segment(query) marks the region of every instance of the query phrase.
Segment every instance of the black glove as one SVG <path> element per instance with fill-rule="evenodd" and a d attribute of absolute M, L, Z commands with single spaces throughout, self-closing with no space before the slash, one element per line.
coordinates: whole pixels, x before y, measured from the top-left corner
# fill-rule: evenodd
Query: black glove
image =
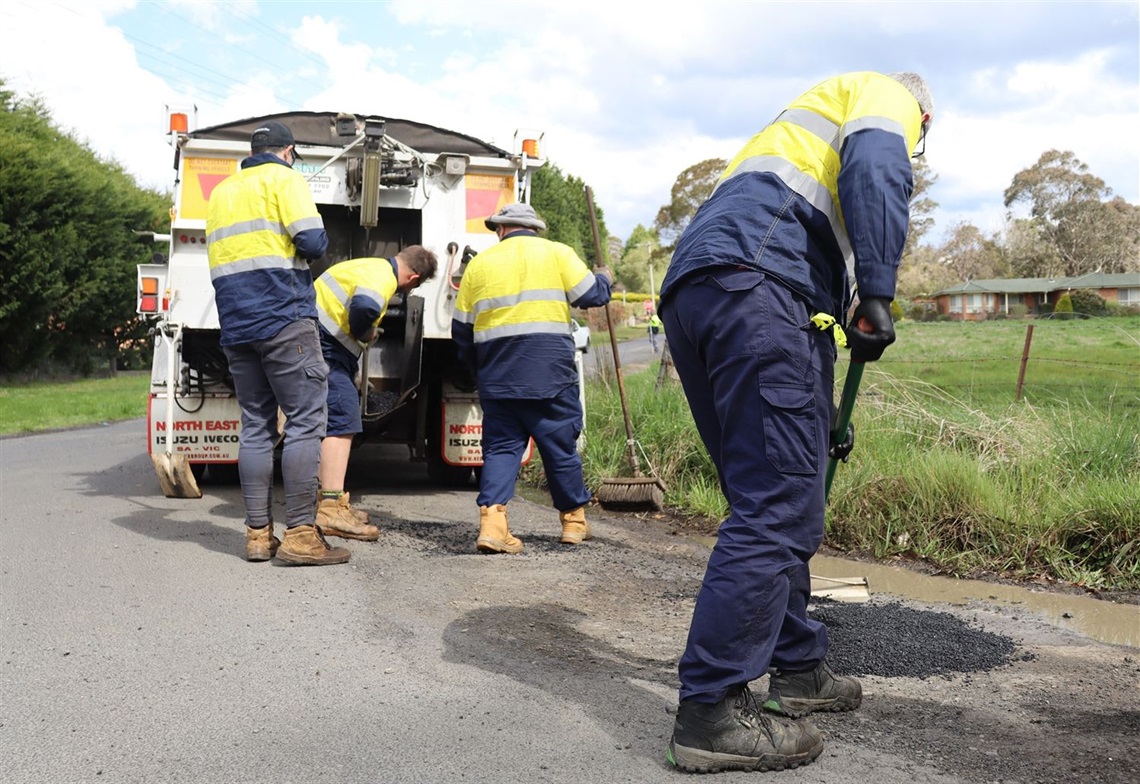
<path fill-rule="evenodd" d="M 854 445 L 855 431 L 853 423 L 849 423 L 844 440 L 840 443 L 836 443 L 834 430 L 830 433 L 828 457 L 846 463 Z"/>
<path fill-rule="evenodd" d="M 890 308 L 890 300 L 885 298 L 868 298 L 860 301 L 854 312 L 846 334 L 848 343 L 851 348 L 851 360 L 857 362 L 872 362 L 878 360 L 887 346 L 895 341 L 895 333 Z"/>

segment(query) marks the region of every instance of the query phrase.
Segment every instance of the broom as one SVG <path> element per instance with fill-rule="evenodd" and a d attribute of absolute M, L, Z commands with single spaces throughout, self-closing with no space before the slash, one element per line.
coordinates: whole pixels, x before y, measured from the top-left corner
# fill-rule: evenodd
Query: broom
<path fill-rule="evenodd" d="M 659 511 L 663 509 L 664 493 L 667 488 L 660 478 L 646 475 L 640 470 L 632 424 L 624 386 L 617 341 L 610 306 L 608 302 L 605 307 L 607 324 L 613 356 L 615 372 L 627 438 L 626 444 L 632 477 L 614 478 L 605 478 L 594 495 L 603 508 L 630 511 L 650 510 Z M 591 189 L 588 185 L 585 189 L 597 261 L 601 265 L 604 259 L 601 246 Z"/>

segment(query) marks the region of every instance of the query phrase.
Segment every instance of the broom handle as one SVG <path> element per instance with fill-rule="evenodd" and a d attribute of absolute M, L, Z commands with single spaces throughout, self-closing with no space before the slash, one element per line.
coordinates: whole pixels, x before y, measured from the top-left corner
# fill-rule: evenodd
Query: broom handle
<path fill-rule="evenodd" d="M 634 444 L 633 429 L 626 396 L 617 342 L 609 302 L 605 306 L 607 326 L 612 350 L 616 376 L 627 439 L 627 450 L 632 471 L 635 477 L 641 476 Z M 586 185 L 585 190 L 597 264 L 603 264 L 602 251 L 591 188 Z"/>

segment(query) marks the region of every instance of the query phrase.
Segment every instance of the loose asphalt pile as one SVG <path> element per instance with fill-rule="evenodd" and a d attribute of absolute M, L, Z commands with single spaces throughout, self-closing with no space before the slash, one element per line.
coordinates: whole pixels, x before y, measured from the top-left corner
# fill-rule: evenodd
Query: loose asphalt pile
<path fill-rule="evenodd" d="M 828 662 L 836 672 L 854 676 L 912 677 L 921 679 L 937 675 L 986 671 L 1009 664 L 1015 657 L 1017 646 L 1010 638 L 971 627 L 965 621 L 948 613 L 909 608 L 897 602 L 841 603 L 829 600 L 815 600 L 810 611 L 811 617 L 826 624 L 829 634 Z"/>

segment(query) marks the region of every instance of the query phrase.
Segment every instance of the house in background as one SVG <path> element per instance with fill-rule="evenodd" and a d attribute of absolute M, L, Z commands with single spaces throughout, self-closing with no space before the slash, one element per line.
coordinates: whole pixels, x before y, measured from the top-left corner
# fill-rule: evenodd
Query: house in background
<path fill-rule="evenodd" d="M 1091 290 L 1107 302 L 1126 307 L 1140 308 L 1140 272 L 1111 274 L 1091 273 L 1079 276 L 1055 278 L 1025 278 L 978 280 L 969 281 L 937 291 L 932 296 L 939 314 L 949 315 L 953 320 L 983 320 L 994 314 L 1010 315 L 1024 313 L 1028 315 L 1052 312 L 1063 294 L 1079 290 Z"/>

